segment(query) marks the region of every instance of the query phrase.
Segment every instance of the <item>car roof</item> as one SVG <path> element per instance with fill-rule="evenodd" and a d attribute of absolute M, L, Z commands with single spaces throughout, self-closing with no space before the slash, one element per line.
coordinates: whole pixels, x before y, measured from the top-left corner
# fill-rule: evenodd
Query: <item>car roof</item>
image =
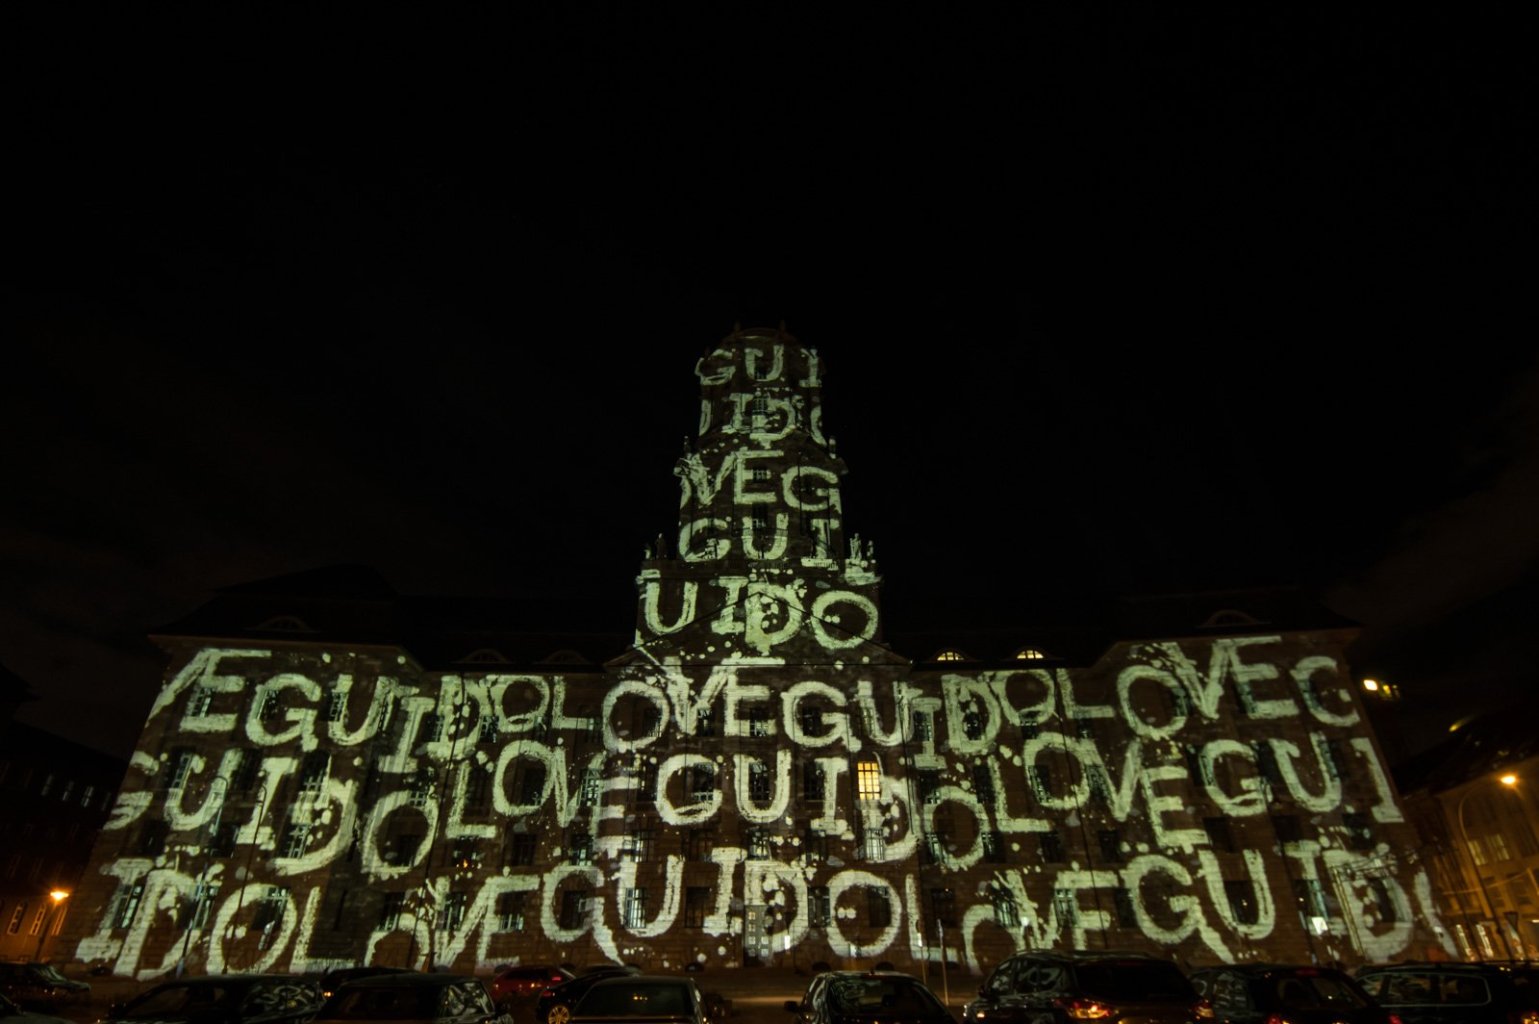
<path fill-rule="evenodd" d="M 1333 967 L 1307 964 L 1265 963 L 1247 963 L 1243 964 L 1212 965 L 1193 969 L 1192 974 L 1208 974 L 1223 971 L 1232 971 L 1249 974 L 1263 974 L 1281 972 L 1296 972 L 1301 971 L 1313 974 L 1345 974 L 1345 971 Z"/>
<path fill-rule="evenodd" d="M 475 977 L 462 975 L 414 972 L 384 974 L 349 980 L 344 987 L 349 989 L 382 988 L 439 987 L 457 982 L 478 981 Z"/>

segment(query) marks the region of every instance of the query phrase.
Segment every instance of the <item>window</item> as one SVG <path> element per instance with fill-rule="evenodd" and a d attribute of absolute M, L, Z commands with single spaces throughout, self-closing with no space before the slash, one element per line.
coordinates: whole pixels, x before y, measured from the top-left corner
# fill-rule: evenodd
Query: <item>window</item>
<path fill-rule="evenodd" d="M 189 702 L 188 713 L 190 717 L 201 717 L 207 715 L 214 699 L 215 693 L 209 686 L 198 686 L 194 690 Z"/>
<path fill-rule="evenodd" d="M 326 712 L 326 720 L 331 723 L 342 723 L 345 719 L 347 696 L 341 691 L 333 690 L 328 696 Z"/>
<path fill-rule="evenodd" d="M 1286 814 L 1284 815 L 1274 815 L 1272 820 L 1279 841 L 1283 843 L 1299 842 L 1302 838 L 1302 831 L 1300 819 L 1297 815 Z"/>
<path fill-rule="evenodd" d="M 1333 738 L 1325 741 L 1322 760 L 1327 774 L 1331 779 L 1339 781 L 1347 778 L 1347 768 L 1349 763 L 1346 746 L 1342 740 Z"/>
<path fill-rule="evenodd" d="M 1082 739 L 1094 740 L 1096 738 L 1095 725 L 1095 720 L 1086 718 L 1084 719 L 1077 719 L 1075 727 L 1077 736 Z"/>
<path fill-rule="evenodd" d="M 184 787 L 189 778 L 195 754 L 190 748 L 181 747 L 173 750 L 169 758 L 170 772 L 167 778 L 167 789 L 180 789 Z M 44 794 L 46 795 L 47 786 L 54 776 L 49 775 L 45 781 Z"/>
<path fill-rule="evenodd" d="M 804 833 L 803 842 L 803 855 L 809 858 L 826 859 L 828 854 L 827 836 L 819 830 L 809 825 Z"/>
<path fill-rule="evenodd" d="M 95 787 L 89 784 L 84 786 L 81 795 L 80 802 L 80 806 L 84 808 L 89 807 L 92 798 L 95 792 Z"/>
<path fill-rule="evenodd" d="M 1122 863 L 1124 859 L 1121 843 L 1120 829 L 1107 829 L 1098 831 L 1097 837 L 1103 862 L 1110 864 Z"/>
<path fill-rule="evenodd" d="M 499 736 L 499 724 L 497 718 L 494 714 L 486 714 L 480 720 L 478 730 L 478 742 L 482 744 L 496 743 Z"/>
<path fill-rule="evenodd" d="M 449 893 L 445 899 L 439 919 L 439 930 L 443 932 L 454 932 L 460 928 L 464 920 L 467 904 L 467 893 L 460 891 Z"/>
<path fill-rule="evenodd" d="M 804 703 L 799 706 L 798 713 L 798 720 L 801 731 L 806 735 L 815 737 L 821 735 L 823 731 L 822 715 L 820 710 L 811 704 Z"/>
<path fill-rule="evenodd" d="M 581 789 L 581 803 L 586 806 L 593 806 L 598 803 L 601 791 L 601 778 L 598 770 L 590 768 L 584 772 Z"/>
<path fill-rule="evenodd" d="M 769 800 L 771 793 L 771 780 L 768 766 L 764 762 L 755 760 L 749 763 L 749 798 L 759 801 Z"/>
<path fill-rule="evenodd" d="M 1004 928 L 1012 930 L 1019 927 L 1020 923 L 1019 912 L 1012 893 L 1006 888 L 1002 886 L 995 886 L 992 891 L 992 902 L 995 923 Z"/>
<path fill-rule="evenodd" d="M 809 886 L 809 924 L 813 927 L 827 927 L 831 920 L 831 905 L 829 888 L 825 885 Z"/>
<path fill-rule="evenodd" d="M 748 831 L 746 836 L 747 860 L 767 860 L 770 856 L 770 837 L 767 830 L 755 828 Z"/>
<path fill-rule="evenodd" d="M 682 851 L 685 858 L 690 861 L 701 862 L 709 860 L 713 844 L 710 831 L 703 828 L 695 828 L 683 831 Z"/>
<path fill-rule="evenodd" d="M 629 929 L 639 929 L 646 926 L 646 890 L 639 885 L 635 888 L 625 888 L 625 926 Z"/>
<path fill-rule="evenodd" d="M 1049 764 L 1039 762 L 1027 766 L 1027 775 L 1039 800 L 1049 800 L 1053 799 L 1052 786 L 1052 772 Z"/>
<path fill-rule="evenodd" d="M 60 802 L 68 802 L 74 790 L 75 783 L 73 778 L 65 781 L 59 796 Z"/>
<path fill-rule="evenodd" d="M 1203 764 L 1200 747 L 1188 746 L 1183 748 L 1189 778 L 1193 785 L 1208 785 L 1214 782 L 1208 765 Z"/>
<path fill-rule="evenodd" d="M 261 769 L 261 757 L 255 750 L 247 748 L 242 750 L 231 781 L 231 787 L 236 793 L 249 794 L 256 788 Z"/>
<path fill-rule="evenodd" d="M 230 857 L 234 852 L 240 823 L 221 819 L 210 839 L 208 849 L 209 854 L 214 857 Z"/>
<path fill-rule="evenodd" d="M 981 739 L 983 734 L 983 719 L 976 709 L 970 708 L 963 715 L 963 730 L 966 737 L 973 740 Z"/>
<path fill-rule="evenodd" d="M 649 804 L 654 802 L 657 788 L 657 764 L 651 760 L 643 758 L 638 761 L 631 773 L 636 782 L 633 791 L 634 800 L 639 804 Z M 543 785 L 543 768 L 541 768 L 542 778 Z"/>
<path fill-rule="evenodd" d="M 575 864 L 589 864 L 593 862 L 593 837 L 587 832 L 575 829 L 569 833 L 568 844 L 568 859 Z"/>
<path fill-rule="evenodd" d="M 1229 821 L 1226 817 L 1204 817 L 1203 822 L 1205 831 L 1214 849 L 1226 852 L 1235 852 L 1235 845 Z"/>
<path fill-rule="evenodd" d="M 1079 913 L 1074 890 L 1070 889 L 1059 888 L 1054 890 L 1053 901 L 1054 912 L 1060 924 L 1072 924 L 1078 921 Z"/>
<path fill-rule="evenodd" d="M 1284 782 L 1275 752 L 1270 742 L 1266 741 L 1258 741 L 1253 747 L 1256 758 L 1259 773 L 1267 785 L 1271 787 L 1283 786 Z"/>
<path fill-rule="evenodd" d="M 705 921 L 711 910 L 711 898 L 712 892 L 710 887 L 691 886 L 686 888 L 685 897 L 685 917 L 684 924 L 686 928 L 699 930 L 704 928 Z"/>
<path fill-rule="evenodd" d="M 713 737 L 719 735 L 718 724 L 714 706 L 697 708 L 696 715 L 695 735 L 703 737 Z"/>
<path fill-rule="evenodd" d="M 1255 924 L 1258 919 L 1258 910 L 1252 884 L 1247 880 L 1225 880 L 1224 885 L 1225 893 L 1234 919 L 1241 924 Z"/>
<path fill-rule="evenodd" d="M 22 922 L 25 916 L 27 905 L 27 901 L 19 901 L 14 908 L 6 930 L 7 934 L 18 934 L 20 930 Z"/>
<path fill-rule="evenodd" d="M 949 929 L 957 926 L 955 892 L 949 888 L 935 888 L 930 890 L 930 904 L 936 920 Z"/>
<path fill-rule="evenodd" d="M 421 719 L 415 744 L 417 746 L 437 742 L 441 739 L 442 731 L 442 716 L 435 712 L 427 712 Z"/>
<path fill-rule="evenodd" d="M 995 796 L 993 778 L 989 763 L 979 762 L 973 766 L 972 774 L 975 794 L 980 801 L 988 802 L 993 800 Z"/>
<path fill-rule="evenodd" d="M 307 824 L 290 823 L 287 827 L 281 845 L 283 858 L 295 858 L 303 856 L 309 844 L 311 826 Z"/>
<path fill-rule="evenodd" d="M 809 802 L 821 803 L 825 798 L 825 791 L 824 774 L 821 766 L 814 760 L 806 760 L 802 766 L 802 779 L 803 799 Z"/>
<path fill-rule="evenodd" d="M 916 778 L 918 794 L 921 802 L 925 804 L 931 804 L 935 802 L 935 796 L 939 788 L 939 773 L 932 769 L 922 769 L 916 772 Z"/>
<path fill-rule="evenodd" d="M 170 829 L 165 821 L 153 820 L 145 823 L 139 837 L 138 850 L 139 855 L 147 857 L 156 857 L 163 854 Z"/>
<path fill-rule="evenodd" d="M 621 850 L 621 858 L 636 861 L 645 861 L 651 859 L 654 845 L 654 831 L 650 829 L 637 829 L 625 835 L 622 839 Z"/>
<path fill-rule="evenodd" d="M 748 733 L 750 737 L 760 738 L 772 735 L 773 728 L 768 709 L 761 707 L 750 708 L 747 715 Z"/>
<path fill-rule="evenodd" d="M 558 921 L 560 927 L 564 929 L 579 929 L 585 922 L 589 891 L 585 889 L 570 889 L 562 891 L 562 896 Z"/>
<path fill-rule="evenodd" d="M 1374 841 L 1371 816 L 1365 813 L 1355 812 L 1343 813 L 1342 819 L 1347 835 L 1347 844 L 1350 849 L 1361 852 L 1374 850 Z"/>
<path fill-rule="evenodd" d="M 921 742 L 930 742 L 933 738 L 933 717 L 930 712 L 921 710 L 914 710 L 911 714 L 912 733 L 915 740 Z"/>
<path fill-rule="evenodd" d="M 419 809 L 425 809 L 432 800 L 435 780 L 433 770 L 429 768 L 422 768 L 414 775 L 410 797 L 410 803 L 412 807 Z"/>
<path fill-rule="evenodd" d="M 1002 864 L 1007 862 L 1003 837 L 1001 833 L 993 830 L 982 832 L 983 846 L 983 859 L 985 863 L 996 864 Z"/>
<path fill-rule="evenodd" d="M 1398 922 L 1400 916 L 1397 907 L 1397 903 L 1389 885 L 1384 879 L 1375 877 L 1368 880 L 1369 886 L 1374 898 L 1381 924 L 1393 924 Z"/>
<path fill-rule="evenodd" d="M 878 861 L 884 859 L 886 852 L 886 847 L 884 827 L 880 820 L 875 822 L 866 822 L 863 827 L 861 853 L 864 859 L 870 861 Z"/>
<path fill-rule="evenodd" d="M 707 803 L 716 792 L 716 773 L 714 767 L 702 764 L 695 764 L 689 768 L 686 775 L 689 796 L 695 803 Z"/>
<path fill-rule="evenodd" d="M 142 883 L 126 883 L 118 889 L 114 911 L 113 927 L 117 929 L 126 929 L 132 924 L 145 888 Z"/>
<path fill-rule="evenodd" d="M 1046 863 L 1065 863 L 1066 859 L 1064 846 L 1061 835 L 1058 831 L 1054 830 L 1042 834 L 1039 841 L 1039 851 L 1041 860 Z"/>
<path fill-rule="evenodd" d="M 405 894 L 401 892 L 384 892 L 378 929 L 386 931 L 394 930 L 399 927 L 400 916 L 404 908 L 405 902 Z"/>
<path fill-rule="evenodd" d="M 891 922 L 892 909 L 885 892 L 876 888 L 867 888 L 867 923 L 874 928 L 887 928 Z"/>
<path fill-rule="evenodd" d="M 300 770 L 300 794 L 314 798 L 320 794 L 329 774 L 330 756 L 327 752 L 317 750 L 305 755 Z"/>
<path fill-rule="evenodd" d="M 521 932 L 525 930 L 526 922 L 526 909 L 528 892 L 505 892 L 498 897 L 498 931 L 503 932 Z"/>
<path fill-rule="evenodd" d="M 881 788 L 881 770 L 879 762 L 874 759 L 862 759 L 857 764 L 857 791 L 858 799 L 864 802 L 874 802 L 879 799 Z"/>
<path fill-rule="evenodd" d="M 486 811 L 490 802 L 490 774 L 471 763 L 467 768 L 468 773 L 465 795 L 466 811 L 479 814 Z"/>
<path fill-rule="evenodd" d="M 1118 887 L 1113 890 L 1113 896 L 1115 920 L 1118 927 L 1129 929 L 1139 927 L 1137 916 L 1130 890 L 1126 888 Z"/>
<path fill-rule="evenodd" d="M 525 806 L 538 804 L 542 801 L 546 780 L 546 770 L 543 764 L 528 765 L 519 775 L 518 796 L 518 803 Z"/>
<path fill-rule="evenodd" d="M 533 834 L 525 833 L 514 833 L 511 838 L 508 848 L 509 865 L 514 866 L 524 866 L 531 865 L 535 862 L 536 838 Z"/>

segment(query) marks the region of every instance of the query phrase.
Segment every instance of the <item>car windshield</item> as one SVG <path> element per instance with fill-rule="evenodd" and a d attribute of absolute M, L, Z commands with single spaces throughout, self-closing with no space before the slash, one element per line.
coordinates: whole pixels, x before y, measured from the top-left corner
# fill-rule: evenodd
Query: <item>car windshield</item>
<path fill-rule="evenodd" d="M 584 1017 L 688 1017 L 693 1016 L 692 1003 L 685 985 L 676 983 L 621 982 L 595 986 L 580 1002 L 576 1015 Z"/>
<path fill-rule="evenodd" d="M 67 982 L 67 979 L 55 968 L 49 964 L 39 964 L 34 967 L 34 971 L 45 980 L 52 982 Z"/>
<path fill-rule="evenodd" d="M 146 1019 L 185 1016 L 205 1011 L 222 1006 L 230 1001 L 231 991 L 228 987 L 210 984 L 170 984 L 154 989 L 128 1004 L 119 1019 Z"/>
<path fill-rule="evenodd" d="M 931 1013 L 939 1009 L 938 1004 L 919 984 L 907 978 L 851 977 L 834 979 L 828 984 L 825 997 L 831 1011 L 841 1014 L 856 1014 Z"/>
<path fill-rule="evenodd" d="M 1130 960 L 1100 960 L 1074 965 L 1079 986 L 1086 995 L 1114 1001 L 1195 1001 L 1195 992 L 1183 974 L 1174 965 L 1156 961 Z"/>
<path fill-rule="evenodd" d="M 1269 1002 L 1279 1008 L 1302 1011 L 1324 1009 L 1355 1009 L 1370 1006 L 1370 1000 L 1350 980 L 1336 975 L 1316 973 L 1302 973 L 1268 979 L 1263 986 L 1263 991 L 1272 997 Z"/>
<path fill-rule="evenodd" d="M 361 987 L 356 983 L 350 987 L 341 989 L 320 1013 L 320 1018 L 331 1020 L 409 1020 L 432 1019 L 436 1017 L 442 989 L 435 986 L 421 986 Z"/>

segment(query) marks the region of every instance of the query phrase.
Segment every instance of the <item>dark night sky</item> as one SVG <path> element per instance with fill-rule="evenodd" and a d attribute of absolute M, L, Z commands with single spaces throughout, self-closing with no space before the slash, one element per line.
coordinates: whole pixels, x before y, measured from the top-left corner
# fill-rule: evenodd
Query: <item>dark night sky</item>
<path fill-rule="evenodd" d="M 123 754 L 136 735 L 162 667 L 143 633 L 196 607 L 217 587 L 335 562 L 373 564 L 403 593 L 611 598 L 623 623 L 642 544 L 675 521 L 674 456 L 696 422 L 695 358 L 733 326 L 782 321 L 831 365 L 825 415 L 847 461 L 846 522 L 878 545 L 893 626 L 1009 609 L 1047 616 L 1065 596 L 1298 582 L 1366 626 L 1359 666 L 1400 680 L 1420 738 L 1473 707 L 1511 697 L 1533 678 L 1521 645 L 1539 623 L 1539 378 L 1527 266 L 1510 249 L 1532 236 L 1532 152 L 1517 68 L 1489 47 L 1503 32 L 1465 12 L 1187 14 L 1115 9 L 1077 24 L 1015 12 L 867 25 L 806 24 L 770 11 L 709 25 L 634 13 L 555 24 L 372 24 L 367 42 L 348 25 L 92 26 L 90 38 L 43 33 L 20 97 L 7 221 L 5 483 L 0 510 L 0 660 L 40 694 L 20 718 Z"/>

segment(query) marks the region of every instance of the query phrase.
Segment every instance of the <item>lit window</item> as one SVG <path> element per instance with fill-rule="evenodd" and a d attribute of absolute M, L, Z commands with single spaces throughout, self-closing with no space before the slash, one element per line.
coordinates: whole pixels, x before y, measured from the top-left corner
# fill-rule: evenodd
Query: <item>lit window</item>
<path fill-rule="evenodd" d="M 959 662 L 971 660 L 962 652 L 952 649 L 947 649 L 939 652 L 932 660 L 939 662 Z"/>
<path fill-rule="evenodd" d="M 1047 657 L 1043 652 L 1037 649 L 1028 647 L 1017 651 L 1014 657 L 1017 660 L 1043 660 Z"/>
<path fill-rule="evenodd" d="M 874 759 L 863 759 L 857 763 L 857 790 L 858 798 L 863 801 L 875 801 L 880 797 L 881 783 L 881 770 L 879 762 Z"/>

